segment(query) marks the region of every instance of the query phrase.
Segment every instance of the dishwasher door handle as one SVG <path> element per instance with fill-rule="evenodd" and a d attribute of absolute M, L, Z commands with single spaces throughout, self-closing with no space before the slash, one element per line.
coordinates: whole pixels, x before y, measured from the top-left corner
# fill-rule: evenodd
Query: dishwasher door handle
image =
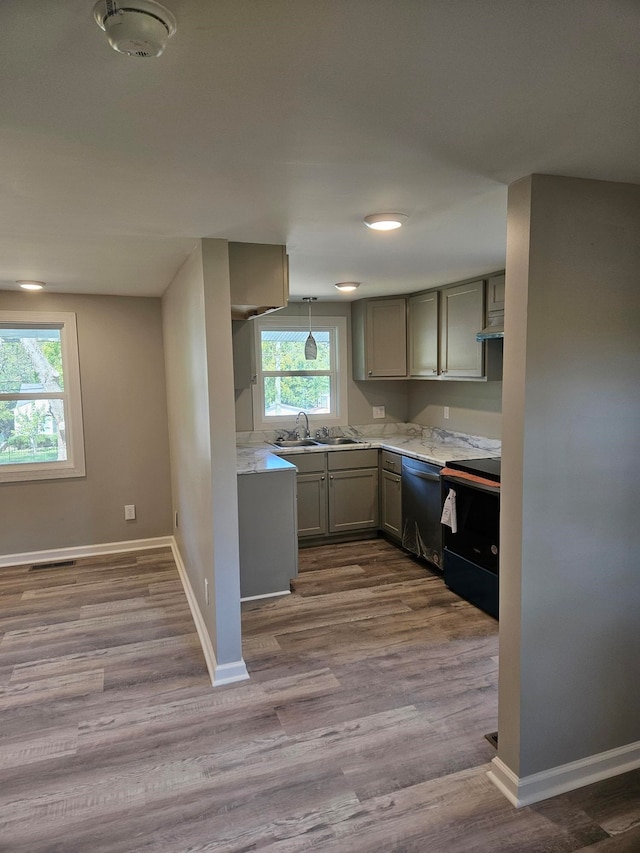
<path fill-rule="evenodd" d="M 403 475 L 407 474 L 418 477 L 418 478 L 434 482 L 439 482 L 441 477 L 437 474 L 432 474 L 424 472 L 419 471 L 415 469 L 405 467 L 403 471 Z"/>

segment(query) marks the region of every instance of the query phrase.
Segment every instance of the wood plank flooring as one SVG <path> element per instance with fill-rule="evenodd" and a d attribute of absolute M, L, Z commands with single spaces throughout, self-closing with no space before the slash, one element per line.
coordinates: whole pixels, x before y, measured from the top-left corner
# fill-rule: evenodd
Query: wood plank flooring
<path fill-rule="evenodd" d="M 189 851 L 321 851 L 347 853 L 636 853 L 640 850 L 640 772 L 630 773 L 522 810 L 514 810 L 485 776 L 495 751 L 483 735 L 497 728 L 497 622 L 447 591 L 441 579 L 382 539 L 301 550 L 301 571 L 293 595 L 243 604 L 244 653 L 251 680 L 214 689 L 209 686 L 205 664 L 169 549 L 79 560 L 74 567 L 31 571 L 27 565 L 0 570 L 0 852 L 5 853 L 185 853 Z"/>

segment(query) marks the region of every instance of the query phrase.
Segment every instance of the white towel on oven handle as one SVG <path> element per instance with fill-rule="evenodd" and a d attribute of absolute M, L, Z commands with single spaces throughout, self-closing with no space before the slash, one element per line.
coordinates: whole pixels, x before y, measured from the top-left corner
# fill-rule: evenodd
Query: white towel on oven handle
<path fill-rule="evenodd" d="M 453 533 L 457 532 L 456 498 L 456 491 L 450 488 L 447 496 L 444 502 L 441 520 L 442 524 L 450 527 Z"/>

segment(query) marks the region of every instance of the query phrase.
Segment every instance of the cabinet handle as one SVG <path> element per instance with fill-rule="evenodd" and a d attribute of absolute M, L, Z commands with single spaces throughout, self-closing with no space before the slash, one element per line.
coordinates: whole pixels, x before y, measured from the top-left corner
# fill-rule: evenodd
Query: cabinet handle
<path fill-rule="evenodd" d="M 323 474 L 321 477 L 321 481 L 324 481 L 325 480 L 325 476 Z"/>
<path fill-rule="evenodd" d="M 369 370 L 368 373 L 369 376 L 371 376 L 373 372 L 371 371 L 373 370 Z"/>

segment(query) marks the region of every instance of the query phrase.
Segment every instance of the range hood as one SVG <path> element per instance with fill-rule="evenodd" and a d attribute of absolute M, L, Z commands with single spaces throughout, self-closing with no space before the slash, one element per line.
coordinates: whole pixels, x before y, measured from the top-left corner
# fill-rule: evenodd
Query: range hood
<path fill-rule="evenodd" d="M 504 336 L 504 312 L 494 315 L 488 318 L 488 325 L 476 334 L 476 340 L 480 342 L 487 340 L 498 339 L 502 339 Z"/>

